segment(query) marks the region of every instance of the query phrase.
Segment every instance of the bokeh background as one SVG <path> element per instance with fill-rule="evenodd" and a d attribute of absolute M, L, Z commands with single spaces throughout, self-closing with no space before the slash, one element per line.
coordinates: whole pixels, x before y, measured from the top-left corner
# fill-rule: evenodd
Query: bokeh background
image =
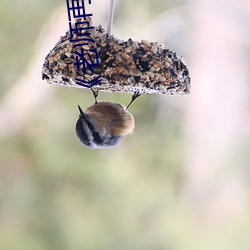
<path fill-rule="evenodd" d="M 250 250 L 250 244 L 250 75 L 250 0 L 244 0 L 137 0 L 116 0 L 113 34 L 122 39 L 128 39 L 158 41 L 184 57 L 189 68 L 192 79 L 192 90 L 189 96 L 171 96 L 149 95 L 140 97 L 130 109 L 136 120 L 135 132 L 114 149 L 91 150 L 82 146 L 75 135 L 74 127 L 78 115 L 77 104 L 86 107 L 93 103 L 91 91 L 52 86 L 41 80 L 41 69 L 44 58 L 57 41 L 68 29 L 66 1 L 53 0 L 25 0 L 13 1 L 1 0 L 0 5 L 0 200 L 0 250 L 107 250 L 113 249 L 126 250 Z M 106 28 L 109 0 L 95 0 L 85 8 L 94 15 L 94 25 L 102 24 Z M 114 94 L 100 93 L 99 98 L 127 105 L 131 97 L 126 94 Z"/>

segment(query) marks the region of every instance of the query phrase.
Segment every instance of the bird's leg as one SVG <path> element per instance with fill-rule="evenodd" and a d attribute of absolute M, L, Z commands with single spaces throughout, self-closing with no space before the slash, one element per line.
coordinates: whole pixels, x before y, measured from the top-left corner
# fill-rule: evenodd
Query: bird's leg
<path fill-rule="evenodd" d="M 129 104 L 127 105 L 126 110 L 131 106 L 131 104 L 141 95 L 138 91 L 136 92 L 132 95 L 132 98 Z"/>
<path fill-rule="evenodd" d="M 94 97 L 95 103 L 96 105 L 98 103 L 97 100 L 98 95 L 99 91 L 99 89 L 95 90 L 94 90 L 91 88 L 92 93 Z"/>

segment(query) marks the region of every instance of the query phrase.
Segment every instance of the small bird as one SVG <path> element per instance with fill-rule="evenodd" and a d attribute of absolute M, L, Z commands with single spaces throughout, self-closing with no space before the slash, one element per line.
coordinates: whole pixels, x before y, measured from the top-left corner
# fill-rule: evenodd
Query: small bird
<path fill-rule="evenodd" d="M 81 142 L 87 147 L 92 149 L 105 148 L 110 148 L 118 145 L 121 140 L 127 135 L 132 133 L 134 128 L 134 119 L 131 113 L 127 111 L 128 108 L 140 94 L 136 92 L 132 97 L 132 99 L 127 108 L 122 105 L 118 103 L 114 103 L 106 101 L 97 102 L 98 91 L 96 92 L 92 90 L 95 99 L 95 103 L 91 106 L 87 108 L 84 113 L 82 109 L 78 104 L 78 107 L 80 114 L 76 124 L 76 133 Z"/>

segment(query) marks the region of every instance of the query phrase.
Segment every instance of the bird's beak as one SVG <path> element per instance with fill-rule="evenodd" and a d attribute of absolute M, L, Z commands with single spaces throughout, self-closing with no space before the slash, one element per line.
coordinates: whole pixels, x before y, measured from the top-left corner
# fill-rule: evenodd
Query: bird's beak
<path fill-rule="evenodd" d="M 86 118 L 85 114 L 79 105 L 78 106 L 78 107 L 81 119 L 82 118 Z"/>

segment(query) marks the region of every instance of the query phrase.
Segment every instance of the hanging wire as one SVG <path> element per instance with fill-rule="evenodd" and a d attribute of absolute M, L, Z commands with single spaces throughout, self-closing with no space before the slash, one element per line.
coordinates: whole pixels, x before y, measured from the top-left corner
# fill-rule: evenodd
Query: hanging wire
<path fill-rule="evenodd" d="M 110 4 L 109 8 L 108 17 L 107 32 L 109 34 L 111 34 L 113 20 L 114 12 L 115 4 L 115 0 L 110 0 Z"/>

